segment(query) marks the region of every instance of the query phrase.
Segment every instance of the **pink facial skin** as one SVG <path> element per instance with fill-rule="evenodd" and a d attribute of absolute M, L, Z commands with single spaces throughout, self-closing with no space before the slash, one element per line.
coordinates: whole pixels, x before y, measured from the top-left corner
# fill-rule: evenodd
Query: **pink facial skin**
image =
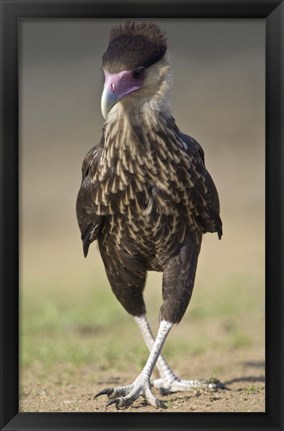
<path fill-rule="evenodd" d="M 108 89 L 108 91 L 115 94 L 119 100 L 128 94 L 134 91 L 139 89 L 142 85 L 141 81 L 133 78 L 132 71 L 122 71 L 115 74 L 109 74 L 108 72 L 104 72 L 105 74 L 105 82 L 104 87 Z"/>
<path fill-rule="evenodd" d="M 116 103 L 124 97 L 129 94 L 140 89 L 142 86 L 142 81 L 138 79 L 133 79 L 133 71 L 122 71 L 115 74 L 111 74 L 105 71 L 104 70 L 105 78 L 104 88 L 101 101 L 101 108 L 103 116 L 106 118 L 107 114 Z"/>

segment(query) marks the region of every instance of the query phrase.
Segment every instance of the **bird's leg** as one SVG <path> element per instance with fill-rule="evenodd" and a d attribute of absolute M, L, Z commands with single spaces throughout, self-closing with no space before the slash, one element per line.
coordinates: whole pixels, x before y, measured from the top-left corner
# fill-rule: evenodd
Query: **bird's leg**
<path fill-rule="evenodd" d="M 150 404 L 156 407 L 166 407 L 165 403 L 157 399 L 152 393 L 150 385 L 150 378 L 154 367 L 160 354 L 164 343 L 169 332 L 173 325 L 170 321 L 161 320 L 157 336 L 152 345 L 148 359 L 143 369 L 133 383 L 127 386 L 122 387 L 105 389 L 96 395 L 98 396 L 106 394 L 111 399 L 107 405 L 107 406 L 114 403 L 117 408 L 129 406 L 142 394 Z"/>
<path fill-rule="evenodd" d="M 146 344 L 150 352 L 151 350 L 155 340 L 146 316 L 147 315 L 143 315 L 141 316 L 134 316 L 134 320 L 135 320 L 138 326 Z M 159 355 L 159 356 L 156 364 L 160 374 L 161 378 L 169 382 L 174 380 L 177 378 L 167 363 L 162 354 Z"/>
<path fill-rule="evenodd" d="M 217 381 L 183 380 L 178 378 L 169 366 L 164 358 L 162 354 L 160 354 L 156 364 L 161 378 L 153 380 L 153 385 L 160 389 L 161 394 L 166 394 L 171 392 L 184 391 L 190 391 L 195 390 L 200 388 L 207 389 L 213 391 L 222 385 Z M 146 316 L 142 315 L 143 316 L 135 316 L 134 318 L 138 326 L 146 344 L 150 352 L 155 340 Z"/>

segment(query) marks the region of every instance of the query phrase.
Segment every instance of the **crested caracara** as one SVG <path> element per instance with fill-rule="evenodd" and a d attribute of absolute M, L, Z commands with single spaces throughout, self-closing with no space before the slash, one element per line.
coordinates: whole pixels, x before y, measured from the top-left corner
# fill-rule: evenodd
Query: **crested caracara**
<path fill-rule="evenodd" d="M 107 405 L 114 403 L 118 407 L 128 406 L 142 394 L 151 405 L 159 407 L 165 405 L 152 394 L 150 378 L 156 364 L 161 377 L 153 381 L 154 386 L 165 392 L 188 390 L 210 384 L 205 381 L 179 379 L 173 372 L 161 354 L 162 347 L 171 328 L 182 319 L 191 298 L 202 237 L 205 232 L 217 232 L 219 239 L 222 235 L 222 224 L 219 214 L 219 201 L 217 191 L 212 179 L 205 166 L 203 150 L 196 140 L 180 131 L 171 112 L 169 97 L 172 85 L 172 72 L 167 55 L 167 44 L 165 35 L 155 23 L 128 23 L 111 29 L 109 44 L 102 60 L 105 81 L 101 102 L 101 108 L 105 121 L 100 143 L 89 151 L 82 164 L 82 181 L 77 200 L 77 215 L 85 257 L 91 243 L 97 239 L 109 282 L 116 297 L 128 313 L 134 317 L 150 351 L 146 364 L 135 380 L 126 386 L 104 389 L 98 395 L 107 395 L 110 400 Z M 146 311 L 143 295 L 148 270 L 163 272 L 162 294 L 163 300 L 159 315 L 160 325 L 155 339 L 146 318 Z"/>

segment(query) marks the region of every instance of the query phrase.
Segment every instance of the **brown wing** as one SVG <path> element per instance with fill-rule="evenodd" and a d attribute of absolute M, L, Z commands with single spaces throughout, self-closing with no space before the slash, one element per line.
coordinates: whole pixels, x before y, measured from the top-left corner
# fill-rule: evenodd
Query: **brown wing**
<path fill-rule="evenodd" d="M 182 140 L 187 146 L 187 152 L 194 161 L 194 169 L 195 173 L 200 175 L 200 179 L 196 180 L 194 187 L 191 191 L 192 195 L 191 199 L 196 203 L 199 219 L 203 228 L 203 232 L 217 232 L 219 239 L 222 237 L 222 222 L 220 216 L 220 207 L 218 193 L 215 185 L 210 175 L 205 166 L 204 153 L 202 148 L 198 142 L 190 136 L 180 133 Z"/>
<path fill-rule="evenodd" d="M 103 220 L 103 216 L 97 214 L 97 205 L 95 205 L 95 199 L 98 183 L 92 181 L 95 172 L 100 159 L 102 149 L 101 144 L 92 148 L 87 154 L 83 162 L 82 169 L 82 183 L 77 197 L 76 208 L 77 219 L 81 233 L 81 238 L 83 242 L 83 246 L 84 256 L 86 257 L 88 253 L 89 245 L 96 240 L 101 229 Z"/>

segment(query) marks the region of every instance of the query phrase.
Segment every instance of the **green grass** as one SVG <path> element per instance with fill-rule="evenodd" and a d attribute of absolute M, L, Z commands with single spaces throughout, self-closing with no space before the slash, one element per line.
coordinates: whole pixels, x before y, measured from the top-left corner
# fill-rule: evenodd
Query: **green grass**
<path fill-rule="evenodd" d="M 35 360 L 50 367 L 54 362 L 69 362 L 77 364 L 96 362 L 111 365 L 117 360 L 117 352 L 121 350 L 120 345 L 118 328 L 123 331 L 127 328 L 129 321 L 126 316 L 121 315 L 115 301 L 108 299 L 108 295 L 100 291 L 94 298 L 80 297 L 75 305 L 67 298 L 48 297 L 40 300 L 34 294 L 32 299 L 24 299 L 22 306 L 22 324 L 21 328 L 22 340 L 22 362 L 24 366 L 30 366 Z"/>

